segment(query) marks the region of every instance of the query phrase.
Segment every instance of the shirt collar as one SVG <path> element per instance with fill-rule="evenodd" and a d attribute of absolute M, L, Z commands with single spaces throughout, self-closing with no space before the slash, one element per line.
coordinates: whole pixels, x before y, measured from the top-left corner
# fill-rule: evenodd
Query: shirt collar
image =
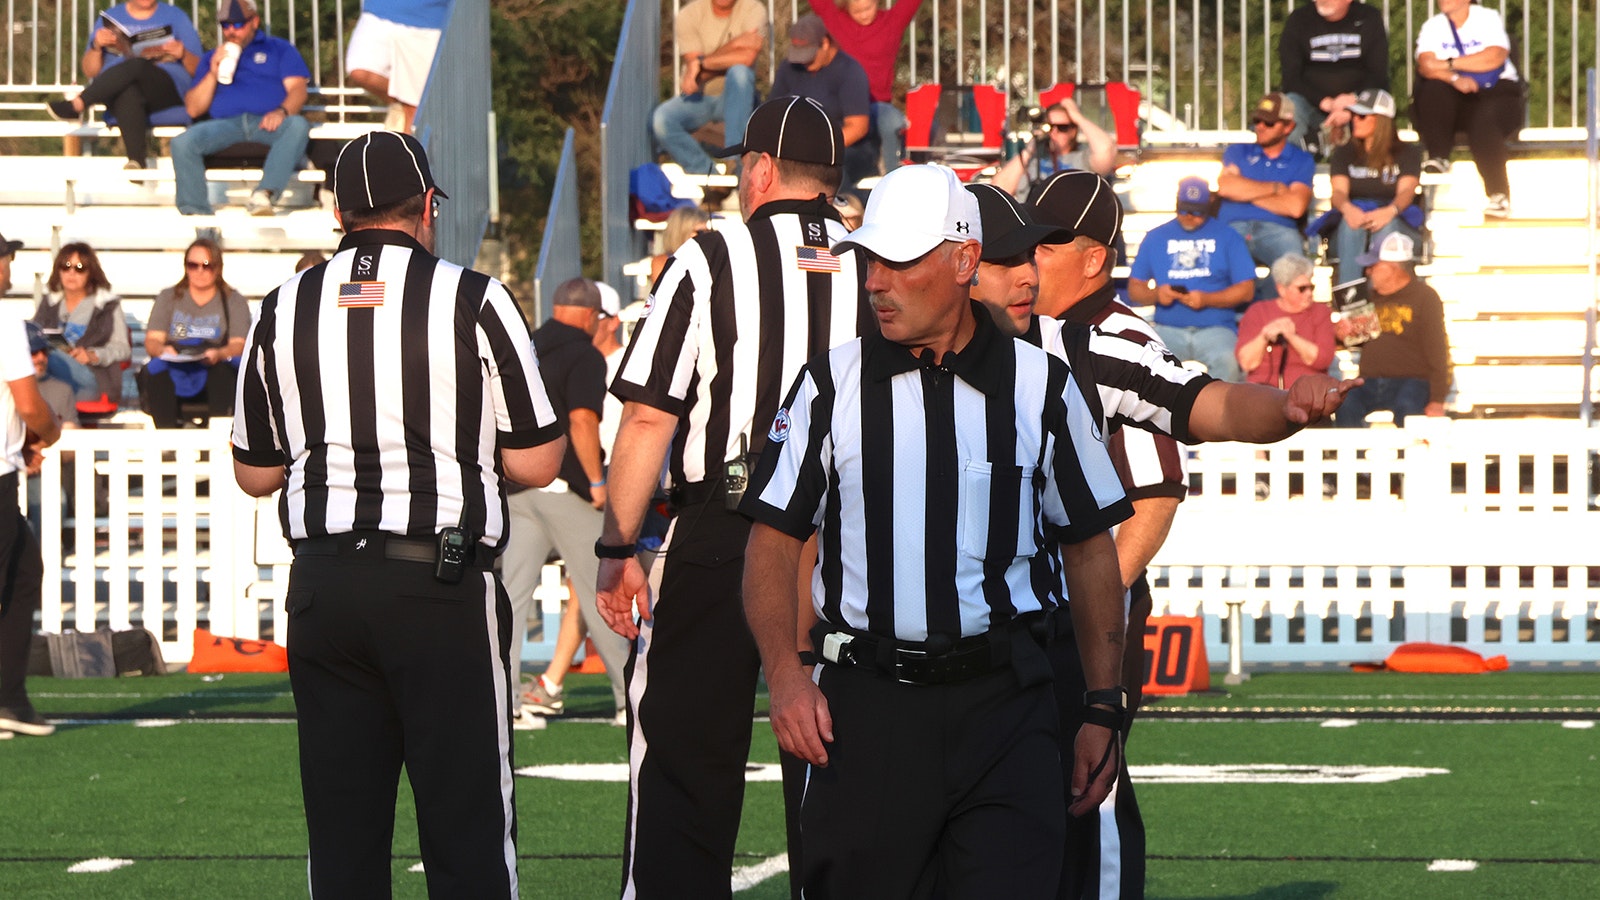
<path fill-rule="evenodd" d="M 969 311 L 977 323 L 972 338 L 960 351 L 948 353 L 941 364 L 934 365 L 931 352 L 925 350 L 920 358 L 905 346 L 888 340 L 876 331 L 863 337 L 863 369 L 867 378 L 881 381 L 922 368 L 938 368 L 948 371 L 986 395 L 997 396 L 1009 394 L 1015 389 L 1003 374 L 1010 362 L 1003 354 L 1008 353 L 1010 339 L 1003 335 L 993 323 L 988 311 L 972 300 Z"/>
<path fill-rule="evenodd" d="M 400 246 L 426 253 L 426 249 L 413 236 L 397 230 L 381 228 L 369 228 L 346 234 L 339 244 L 338 251 L 361 246 L 369 246 L 377 244 L 384 244 Z"/>
<path fill-rule="evenodd" d="M 1058 317 L 1064 321 L 1086 324 L 1091 324 L 1099 313 L 1110 303 L 1117 298 L 1115 288 L 1112 282 L 1108 281 L 1094 292 L 1085 297 Z"/>
<path fill-rule="evenodd" d="M 812 198 L 808 199 L 781 199 L 769 201 L 756 209 L 749 217 L 750 222 L 784 213 L 817 216 L 843 222 L 836 209 L 821 193 Z"/>

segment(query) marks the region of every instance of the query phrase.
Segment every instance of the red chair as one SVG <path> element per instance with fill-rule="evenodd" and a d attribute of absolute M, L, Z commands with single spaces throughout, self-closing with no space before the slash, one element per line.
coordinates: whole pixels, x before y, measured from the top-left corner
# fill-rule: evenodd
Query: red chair
<path fill-rule="evenodd" d="M 1139 114 L 1140 94 L 1136 88 L 1121 82 L 1110 82 L 1105 84 L 1092 84 L 1060 83 L 1040 93 L 1039 99 L 1041 108 L 1046 108 L 1067 98 L 1077 97 L 1081 109 L 1090 117 L 1099 120 L 1102 126 L 1109 125 L 1120 151 L 1137 151 L 1140 146 Z M 1109 110 L 1110 123 L 1094 113 L 1097 106 Z M 1103 104 L 1090 98 L 1090 94 L 1103 94 Z"/>
<path fill-rule="evenodd" d="M 1007 96 L 1001 89 L 991 85 L 954 85 L 948 92 L 939 84 L 925 84 L 908 91 L 906 103 L 906 148 L 912 162 L 937 162 L 950 166 L 966 182 L 997 159 L 1003 142 L 1007 109 Z"/>

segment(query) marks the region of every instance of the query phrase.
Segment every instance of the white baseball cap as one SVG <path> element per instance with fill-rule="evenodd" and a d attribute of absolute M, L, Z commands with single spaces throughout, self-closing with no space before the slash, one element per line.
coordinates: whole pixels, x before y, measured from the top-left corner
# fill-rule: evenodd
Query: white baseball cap
<path fill-rule="evenodd" d="M 1399 232 L 1394 232 L 1385 237 L 1378 247 L 1371 249 L 1357 257 L 1356 263 L 1363 268 L 1369 267 L 1379 261 L 1399 263 L 1408 263 L 1414 261 L 1415 244 L 1412 238 Z"/>
<path fill-rule="evenodd" d="M 600 310 L 603 315 L 610 317 L 620 316 L 621 308 L 620 294 L 614 288 L 604 281 L 596 281 L 596 286 L 601 297 Z"/>
<path fill-rule="evenodd" d="M 833 248 L 836 254 L 860 248 L 878 257 L 894 262 L 907 262 L 924 255 L 944 241 L 982 240 L 981 216 L 977 199 L 967 191 L 954 171 L 948 167 L 932 164 L 904 165 L 884 176 L 871 192 L 863 217 L 863 224 Z"/>

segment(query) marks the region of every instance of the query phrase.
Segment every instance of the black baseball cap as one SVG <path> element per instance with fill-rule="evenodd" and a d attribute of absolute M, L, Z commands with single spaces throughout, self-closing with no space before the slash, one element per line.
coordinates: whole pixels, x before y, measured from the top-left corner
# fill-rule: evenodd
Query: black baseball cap
<path fill-rule="evenodd" d="M 31 321 L 24 323 L 28 341 L 30 353 L 36 353 L 49 350 L 48 340 L 42 328 Z"/>
<path fill-rule="evenodd" d="M 981 261 L 994 262 L 1010 259 L 1031 250 L 1040 243 L 1055 243 L 1070 240 L 1073 235 L 1065 228 L 1035 223 L 1025 207 L 1006 192 L 989 183 L 967 184 L 965 189 L 977 198 L 983 237 Z"/>
<path fill-rule="evenodd" d="M 767 153 L 778 159 L 832 166 L 840 165 L 843 146 L 842 132 L 815 100 L 803 97 L 788 96 L 771 99 L 752 112 L 747 124 L 743 142 L 723 148 L 714 155 L 718 157 L 734 157 L 748 152 Z"/>
<path fill-rule="evenodd" d="M 1120 233 L 1123 217 L 1122 208 L 1109 183 L 1095 172 L 1074 169 L 1055 173 L 1029 197 L 1029 212 L 1035 222 L 1064 229 L 1070 238 L 1086 236 L 1105 246 L 1113 245 Z"/>
<path fill-rule="evenodd" d="M 23 248 L 23 243 L 20 241 L 6 239 L 4 235 L 0 233 L 0 249 L 0 258 L 5 258 L 12 257 Z"/>
<path fill-rule="evenodd" d="M 337 206 L 341 211 L 362 211 L 394 204 L 433 189 L 441 198 L 448 199 L 448 195 L 435 184 L 423 145 L 412 135 L 398 132 L 377 130 L 352 140 L 341 149 L 334 168 L 334 189 Z"/>

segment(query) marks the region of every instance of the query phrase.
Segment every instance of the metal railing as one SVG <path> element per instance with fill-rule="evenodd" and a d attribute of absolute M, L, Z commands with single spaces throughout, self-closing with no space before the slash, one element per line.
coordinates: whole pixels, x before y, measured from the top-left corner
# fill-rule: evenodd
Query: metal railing
<path fill-rule="evenodd" d="M 453 3 L 450 19 L 438 44 L 434 65 L 417 109 L 414 132 L 427 149 L 434 176 L 450 196 L 437 223 L 437 256 L 469 268 L 474 264 L 490 220 L 490 186 L 497 178 L 497 161 L 491 139 L 491 76 L 489 46 L 489 12 L 487 2 Z"/>
<path fill-rule="evenodd" d="M 545 320 L 546 298 L 549 292 L 567 280 L 581 275 L 580 228 L 577 175 L 574 155 L 575 131 L 569 127 L 565 133 L 540 246 L 538 262 L 533 281 L 533 302 L 529 324 L 536 327 Z"/>

